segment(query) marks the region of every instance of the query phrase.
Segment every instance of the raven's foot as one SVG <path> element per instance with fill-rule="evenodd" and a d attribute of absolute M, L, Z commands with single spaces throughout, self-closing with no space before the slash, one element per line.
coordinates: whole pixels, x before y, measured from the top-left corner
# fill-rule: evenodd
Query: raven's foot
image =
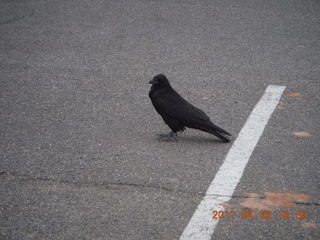
<path fill-rule="evenodd" d="M 168 133 L 170 134 L 164 134 L 158 136 L 160 136 L 159 140 L 162 141 L 166 141 L 168 142 L 173 141 L 177 141 L 177 133 L 173 132 Z"/>

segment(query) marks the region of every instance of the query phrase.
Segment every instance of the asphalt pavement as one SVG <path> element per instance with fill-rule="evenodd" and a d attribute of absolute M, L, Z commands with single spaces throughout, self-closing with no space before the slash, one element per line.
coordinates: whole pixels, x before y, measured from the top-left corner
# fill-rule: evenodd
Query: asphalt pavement
<path fill-rule="evenodd" d="M 169 129 L 154 109 L 148 96 L 149 80 L 158 73 L 164 73 L 177 91 L 189 101 L 205 111 L 213 122 L 232 133 L 234 141 L 250 113 L 269 85 L 287 86 L 279 104 L 273 113 L 247 165 L 230 202 L 225 205 L 237 218 L 220 219 L 211 239 L 318 239 L 320 235 L 320 152 L 319 148 L 320 118 L 320 2 L 316 0 L 225 1 L 191 0 L 162 1 L 42 0 L 1 0 L 0 5 L 0 125 L 0 239 L 106 239 L 110 240 L 133 239 L 179 239 L 204 196 L 233 143 L 222 143 L 212 135 L 189 129 L 179 135 L 178 141 L 162 141 L 159 135 L 169 133 Z M 264 209 L 274 213 L 271 219 L 242 218 L 243 211 L 251 210 L 258 214 Z M 307 216 L 297 220 L 297 211 L 307 211 Z M 291 218 L 283 219 L 282 211 L 289 211 Z"/>

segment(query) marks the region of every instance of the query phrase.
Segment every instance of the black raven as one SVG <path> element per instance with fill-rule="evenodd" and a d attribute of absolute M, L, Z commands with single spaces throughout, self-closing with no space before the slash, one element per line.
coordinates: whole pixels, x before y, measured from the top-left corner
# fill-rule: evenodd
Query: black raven
<path fill-rule="evenodd" d="M 152 103 L 156 110 L 161 116 L 166 124 L 169 126 L 172 131 L 168 136 L 175 136 L 178 131 L 184 131 L 186 127 L 200 130 L 213 134 L 219 138 L 224 142 L 230 142 L 229 138 L 225 135 L 232 136 L 228 132 L 212 123 L 207 115 L 201 110 L 194 106 L 188 102 L 177 93 L 171 86 L 166 76 L 162 74 L 158 74 L 148 83 L 152 85 L 149 94 Z"/>

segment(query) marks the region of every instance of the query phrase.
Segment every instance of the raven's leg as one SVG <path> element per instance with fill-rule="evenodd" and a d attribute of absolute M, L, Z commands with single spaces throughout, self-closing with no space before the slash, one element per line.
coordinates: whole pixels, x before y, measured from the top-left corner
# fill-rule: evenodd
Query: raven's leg
<path fill-rule="evenodd" d="M 176 138 L 177 137 L 177 133 L 172 131 L 168 134 L 168 137 L 171 137 Z"/>
<path fill-rule="evenodd" d="M 160 135 L 160 139 L 158 140 L 167 141 L 173 141 L 171 140 L 177 141 L 177 133 L 172 131 L 168 134 L 164 135 Z"/>
<path fill-rule="evenodd" d="M 172 131 L 167 135 L 167 137 L 176 141 L 179 140 L 177 138 L 178 136 L 176 132 Z"/>

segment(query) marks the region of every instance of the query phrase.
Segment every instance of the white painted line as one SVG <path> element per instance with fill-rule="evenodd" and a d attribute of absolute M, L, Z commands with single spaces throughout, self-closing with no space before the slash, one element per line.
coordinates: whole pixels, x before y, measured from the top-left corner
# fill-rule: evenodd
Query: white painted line
<path fill-rule="evenodd" d="M 218 221 L 217 219 L 212 219 L 212 210 L 222 211 L 225 209 L 221 204 L 229 201 L 243 173 L 247 163 L 256 145 L 260 138 L 269 119 L 277 105 L 286 86 L 281 86 L 269 85 L 264 94 L 254 108 L 233 144 L 226 158 L 209 187 L 204 198 L 201 202 L 181 236 L 179 240 L 210 240 Z"/>

